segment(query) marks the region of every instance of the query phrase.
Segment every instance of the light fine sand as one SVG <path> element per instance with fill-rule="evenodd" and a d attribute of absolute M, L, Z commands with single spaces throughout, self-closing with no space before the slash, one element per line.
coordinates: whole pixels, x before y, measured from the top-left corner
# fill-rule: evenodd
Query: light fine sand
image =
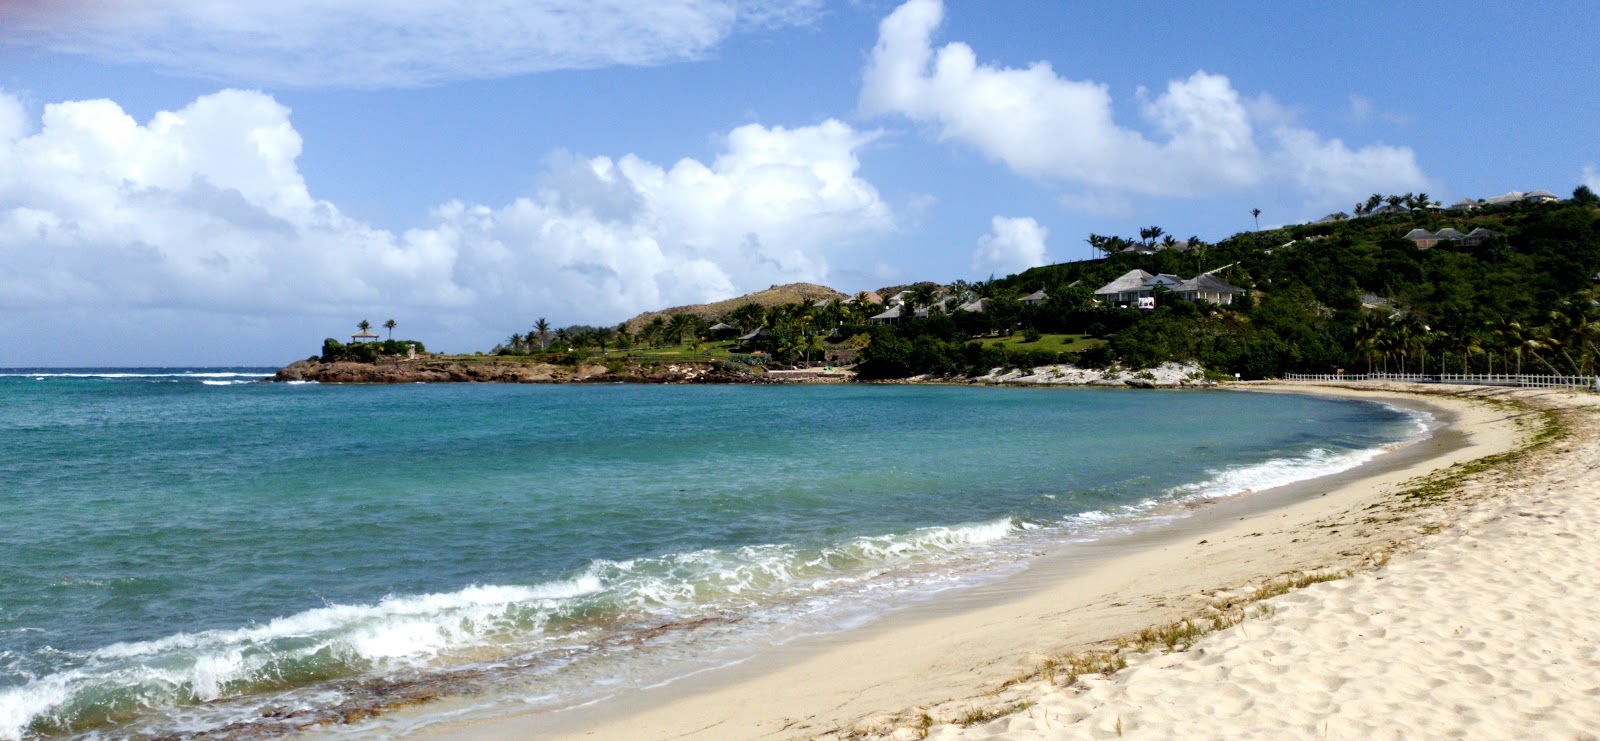
<path fill-rule="evenodd" d="M 1596 738 L 1600 715 L 1600 396 L 1527 390 L 1441 388 L 1424 398 L 1402 393 L 1417 387 L 1345 389 L 1276 383 L 1263 390 L 1381 399 L 1427 407 L 1452 423 L 1446 432 L 1307 491 L 1237 498 L 1205 509 L 1159 532 L 1116 538 L 1036 559 L 1028 572 L 994 586 L 952 592 L 859 629 L 775 647 L 756 660 L 573 710 L 426 726 L 419 735 L 446 738 L 1069 738 Z M 1047 659 L 1116 646 L 1119 638 L 1196 614 L 1281 576 L 1328 570 L 1355 573 L 1254 604 L 1244 622 L 1202 637 L 1185 651 L 1122 652 L 1129 667 L 1112 675 L 1048 680 L 1036 672 Z M 1540 416 L 1529 409 L 1556 409 L 1572 434 L 1540 451 L 1470 478 L 1442 502 L 1410 507 L 1395 494 L 1432 471 L 1518 448 Z"/>
<path fill-rule="evenodd" d="M 927 738 L 1485 738 L 1593 738 L 1600 729 L 1600 520 L 1600 453 L 1592 418 L 1596 397 L 1517 392 L 1536 403 L 1588 409 L 1573 420 L 1578 432 L 1558 455 L 1544 456 L 1535 471 L 1471 485 L 1477 504 L 1460 510 L 1448 528 L 1381 569 L 1309 587 L 1268 601 L 1272 614 L 1205 637 L 1186 652 L 1147 654 L 1110 679 L 1095 675 L 1065 689 L 1036 682 L 1028 698 L 1037 704 L 1011 716 L 969 727 L 947 725 L 931 728 Z"/>

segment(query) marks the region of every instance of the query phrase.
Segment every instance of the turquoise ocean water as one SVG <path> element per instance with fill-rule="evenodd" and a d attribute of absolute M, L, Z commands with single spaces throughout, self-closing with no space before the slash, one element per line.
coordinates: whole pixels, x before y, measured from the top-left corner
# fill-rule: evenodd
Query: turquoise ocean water
<path fill-rule="evenodd" d="M 1383 405 L 1241 393 L 890 386 L 596 386 L 260 384 L 265 369 L 0 370 L 0 738 L 65 735 L 273 734 L 360 708 L 493 689 L 522 707 L 566 705 L 742 658 L 794 635 L 843 628 L 943 589 L 1004 574 L 1051 546 L 1176 517 L 1180 501 L 1259 489 L 1354 467 L 1393 443 L 1424 435 L 1425 421 Z"/>

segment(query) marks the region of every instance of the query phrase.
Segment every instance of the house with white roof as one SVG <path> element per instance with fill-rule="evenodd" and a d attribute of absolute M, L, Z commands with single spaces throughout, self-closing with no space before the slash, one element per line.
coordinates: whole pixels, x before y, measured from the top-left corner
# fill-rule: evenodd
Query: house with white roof
<path fill-rule="evenodd" d="M 1152 274 L 1136 268 L 1093 292 L 1096 298 L 1106 305 L 1127 308 L 1155 309 L 1155 294 L 1158 289 L 1165 289 L 1174 299 L 1190 301 L 1204 301 L 1219 305 L 1230 305 L 1235 295 L 1243 293 L 1244 289 L 1237 288 L 1208 273 L 1186 280 L 1171 274 Z"/>

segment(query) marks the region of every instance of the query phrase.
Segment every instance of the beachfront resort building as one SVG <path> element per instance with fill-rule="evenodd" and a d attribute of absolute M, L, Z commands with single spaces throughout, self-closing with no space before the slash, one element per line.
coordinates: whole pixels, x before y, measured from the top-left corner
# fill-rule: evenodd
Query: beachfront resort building
<path fill-rule="evenodd" d="M 1217 278 L 1209 272 L 1186 280 L 1172 274 L 1153 274 L 1141 269 L 1136 269 L 1117 278 L 1094 292 L 1095 298 L 1105 305 L 1124 308 L 1155 309 L 1155 293 L 1162 288 L 1174 299 L 1189 301 L 1204 301 L 1219 305 L 1231 305 L 1234 296 L 1245 291 Z"/>

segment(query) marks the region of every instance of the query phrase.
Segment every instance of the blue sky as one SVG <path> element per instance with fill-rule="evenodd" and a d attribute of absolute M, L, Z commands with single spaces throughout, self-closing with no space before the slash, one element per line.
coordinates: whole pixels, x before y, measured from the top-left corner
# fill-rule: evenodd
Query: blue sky
<path fill-rule="evenodd" d="M 1251 227 L 1250 208 L 1262 208 L 1262 226 L 1312 220 L 1374 192 L 1424 191 L 1442 201 L 1543 188 L 1565 195 L 1584 180 L 1600 188 L 1600 58 L 1591 51 L 1600 16 L 1589 4 L 1083 4 L 1011 1 L 664 0 L 648 3 L 559 0 L 286 0 L 266 5 L 137 0 L 112 6 L 28 1 L 0 5 L 0 366 L 278 364 L 316 352 L 323 336 L 348 336 L 359 319 L 399 321 L 401 334 L 450 352 L 483 349 L 534 322 L 615 324 L 642 310 L 715 299 L 804 279 L 849 292 L 915 280 L 977 279 L 1038 264 L 1088 258 L 1087 233 L 1131 235 L 1148 224 L 1214 241 Z"/>

